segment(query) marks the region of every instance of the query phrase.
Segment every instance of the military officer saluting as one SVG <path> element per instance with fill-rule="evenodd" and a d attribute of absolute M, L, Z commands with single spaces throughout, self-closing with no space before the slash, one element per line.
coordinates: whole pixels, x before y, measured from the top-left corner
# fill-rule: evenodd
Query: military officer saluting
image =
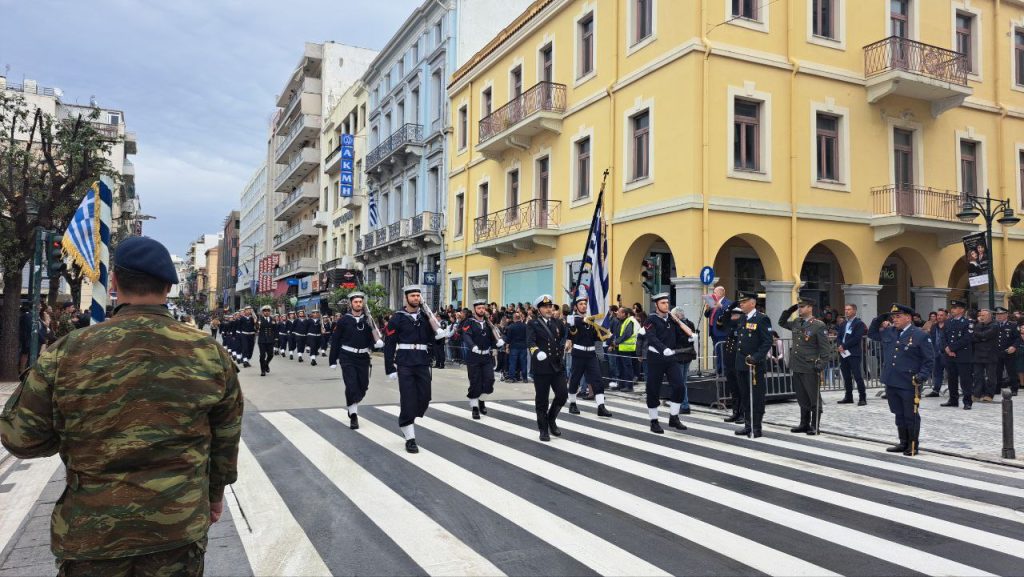
<path fill-rule="evenodd" d="M 765 372 L 767 368 L 766 359 L 772 345 L 771 322 L 767 316 L 757 311 L 757 294 L 752 292 L 740 292 L 736 301 L 743 313 L 738 330 L 736 354 L 734 364 L 737 373 L 744 416 L 744 428 L 735 431 L 735 435 L 748 435 L 757 438 L 762 436 L 762 421 L 765 409 Z"/>
<path fill-rule="evenodd" d="M 887 452 L 902 452 L 905 456 L 917 455 L 920 426 L 919 404 L 921 388 L 932 374 L 934 360 L 932 344 L 929 335 L 912 323 L 914 311 L 911 307 L 893 303 L 888 313 L 884 313 L 873 320 L 867 333 L 868 337 L 882 344 L 881 367 L 881 379 L 886 388 L 886 396 L 897 427 L 900 441 L 897 445 L 887 448 Z"/>
<path fill-rule="evenodd" d="M 800 409 L 800 424 L 790 431 L 795 433 L 817 434 L 820 416 L 819 395 L 820 376 L 831 357 L 833 347 L 829 340 L 825 323 L 813 316 L 813 301 L 802 297 L 797 303 L 785 310 L 780 317 L 779 322 L 780 326 L 792 332 L 792 336 L 789 365 L 792 371 L 793 383 Z M 794 313 L 798 313 L 797 317 L 793 318 Z"/>
<path fill-rule="evenodd" d="M 434 340 L 444 338 L 446 334 L 435 319 L 421 308 L 422 300 L 421 294 L 422 290 L 419 285 L 410 285 L 403 288 L 406 304 L 404 308 L 394 312 L 385 329 L 385 369 L 390 380 L 398 379 L 400 398 L 399 425 L 406 440 L 406 451 L 412 453 L 418 453 L 414 425 L 415 418 L 424 416 L 431 399 L 430 346 Z"/>
<path fill-rule="evenodd" d="M 481 413 L 486 414 L 484 395 L 492 394 L 494 389 L 494 358 L 492 350 L 504 347 L 504 340 L 494 334 L 493 327 L 487 318 L 487 300 L 481 299 L 474 301 L 474 317 L 465 321 L 462 326 L 462 338 L 466 348 L 469 349 L 466 361 L 469 384 L 468 396 L 473 419 L 479 420 Z"/>
<path fill-rule="evenodd" d="M 949 358 L 947 362 L 947 372 L 949 380 L 949 400 L 940 406 L 954 407 L 959 406 L 959 399 L 962 392 L 964 410 L 970 410 L 973 403 L 973 339 L 971 323 L 965 314 L 966 302 L 959 300 L 951 300 L 949 306 L 951 318 L 947 320 L 943 328 L 946 344 L 945 353 Z"/>
<path fill-rule="evenodd" d="M 686 430 L 686 426 L 681 423 L 679 413 L 684 396 L 682 368 L 674 358 L 676 348 L 682 346 L 689 338 L 669 316 L 670 301 L 668 293 L 660 293 L 651 298 L 656 308 L 655 313 L 649 316 L 644 327 L 648 349 L 647 361 L 648 365 L 646 389 L 646 401 L 649 413 L 651 433 L 664 434 L 659 422 L 658 411 L 662 381 L 666 376 L 671 388 L 669 426 L 681 430 Z"/>
<path fill-rule="evenodd" d="M 571 351 L 572 364 L 569 385 L 570 414 L 580 414 L 576 402 L 576 394 L 582 379 L 586 375 L 587 384 L 593 389 L 595 401 L 598 405 L 597 414 L 602 417 L 612 417 L 611 413 L 605 408 L 604 385 L 596 352 L 600 345 L 601 340 L 595 327 L 587 318 L 588 308 L 588 298 L 580 295 L 574 302 L 575 314 L 569 317 L 568 326 L 568 338 L 566 344 L 567 351 Z"/>
<path fill-rule="evenodd" d="M 561 343 L 566 333 L 566 328 L 560 321 L 552 318 L 555 305 L 550 295 L 542 295 L 535 300 L 534 305 L 540 314 L 527 324 L 527 346 L 531 356 L 531 366 L 534 379 L 535 395 L 535 409 L 541 441 L 550 441 L 550 435 L 561 436 L 560 431 L 556 424 L 556 419 L 568 397 L 564 364 L 564 349 Z M 549 406 L 549 394 L 554 391 L 554 398 Z"/>
<path fill-rule="evenodd" d="M 341 363 L 342 378 L 345 385 L 346 404 L 350 422 L 350 429 L 355 430 L 359 428 L 358 417 L 358 406 L 369 388 L 370 354 L 373 348 L 384 348 L 384 343 L 379 334 L 375 336 L 372 321 L 365 309 L 365 294 L 361 292 L 353 292 L 348 295 L 349 306 L 347 312 L 336 322 L 330 339 L 331 357 L 336 359 Z"/>

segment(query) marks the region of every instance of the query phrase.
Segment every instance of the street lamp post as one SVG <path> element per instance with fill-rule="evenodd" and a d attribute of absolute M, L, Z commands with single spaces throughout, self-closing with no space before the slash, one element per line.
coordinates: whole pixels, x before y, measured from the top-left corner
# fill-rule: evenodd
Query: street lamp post
<path fill-rule="evenodd" d="M 1020 223 L 1020 218 L 1016 217 L 1008 199 L 994 201 L 987 189 L 984 198 L 973 195 L 964 195 L 961 210 L 956 214 L 957 218 L 964 222 L 972 222 L 979 216 L 984 217 L 987 247 L 989 251 L 988 265 L 989 309 L 995 310 L 994 250 L 992 240 L 993 220 L 1005 227 L 1010 227 Z"/>

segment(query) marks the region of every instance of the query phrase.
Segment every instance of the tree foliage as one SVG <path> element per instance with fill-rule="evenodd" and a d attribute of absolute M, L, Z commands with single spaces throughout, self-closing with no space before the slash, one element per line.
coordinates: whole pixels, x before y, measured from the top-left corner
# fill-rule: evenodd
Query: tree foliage
<path fill-rule="evenodd" d="M 377 319 L 381 319 L 390 314 L 392 310 L 384 304 L 387 299 L 387 292 L 384 286 L 379 283 L 368 283 L 359 286 L 354 289 L 339 288 L 331 292 L 330 297 L 330 305 L 334 308 L 336 303 L 341 300 L 347 298 L 350 293 L 355 292 L 362 292 L 367 295 L 366 302 L 371 314 Z"/>

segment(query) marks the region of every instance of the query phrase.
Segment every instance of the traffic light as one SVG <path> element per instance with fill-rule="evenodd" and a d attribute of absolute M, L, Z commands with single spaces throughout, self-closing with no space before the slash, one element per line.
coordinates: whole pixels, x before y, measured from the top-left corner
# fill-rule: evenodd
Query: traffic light
<path fill-rule="evenodd" d="M 647 293 L 654 294 L 655 290 L 655 267 L 653 262 L 649 259 L 644 259 L 642 262 L 641 275 L 642 281 L 642 285 Z"/>
<path fill-rule="evenodd" d="M 49 233 L 46 239 L 46 251 L 48 275 L 52 278 L 60 275 L 65 265 L 62 244 L 62 235 L 57 233 Z"/>

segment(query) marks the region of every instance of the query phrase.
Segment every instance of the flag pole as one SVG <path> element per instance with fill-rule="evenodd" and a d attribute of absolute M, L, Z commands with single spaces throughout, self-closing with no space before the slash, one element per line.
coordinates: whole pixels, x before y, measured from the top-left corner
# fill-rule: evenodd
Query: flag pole
<path fill-rule="evenodd" d="M 570 298 L 574 301 L 577 297 L 583 273 L 583 262 L 586 258 L 586 254 L 593 236 L 593 225 L 588 229 L 588 234 L 581 260 L 580 268 L 575 281 L 572 286 Z M 606 168 L 603 173 L 602 182 L 591 223 L 593 222 L 602 207 L 603 197 L 605 190 L 606 181 L 610 170 Z"/>
<path fill-rule="evenodd" d="M 106 176 L 102 176 L 98 187 L 99 193 L 95 203 L 100 215 L 100 242 L 97 250 L 99 257 L 97 263 L 99 270 L 99 276 L 92 292 L 92 301 L 90 309 L 91 324 L 96 324 L 104 321 L 106 316 L 106 308 L 109 302 L 108 294 L 110 258 L 110 251 L 112 211 L 112 181 Z"/>

